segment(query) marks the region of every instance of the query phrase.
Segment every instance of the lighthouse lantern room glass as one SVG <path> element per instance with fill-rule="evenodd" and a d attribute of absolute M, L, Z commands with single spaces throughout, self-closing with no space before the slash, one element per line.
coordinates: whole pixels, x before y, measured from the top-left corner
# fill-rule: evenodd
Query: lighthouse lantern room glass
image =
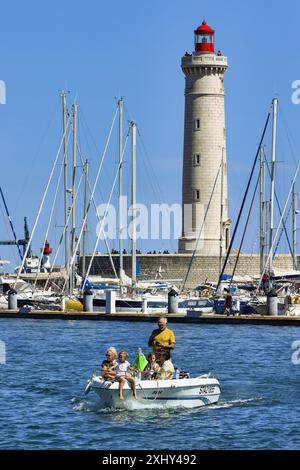
<path fill-rule="evenodd" d="M 204 20 L 201 25 L 194 31 L 195 35 L 195 51 L 196 53 L 205 54 L 214 53 L 214 35 L 215 31 L 209 26 L 207 24 Z"/>

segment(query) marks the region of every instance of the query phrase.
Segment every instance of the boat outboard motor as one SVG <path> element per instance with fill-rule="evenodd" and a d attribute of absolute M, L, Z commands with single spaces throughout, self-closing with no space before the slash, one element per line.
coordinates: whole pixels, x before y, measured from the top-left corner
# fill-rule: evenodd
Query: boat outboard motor
<path fill-rule="evenodd" d="M 87 382 L 87 383 L 84 390 L 84 394 L 86 395 L 90 392 L 92 383 L 92 379 L 89 379 Z"/>

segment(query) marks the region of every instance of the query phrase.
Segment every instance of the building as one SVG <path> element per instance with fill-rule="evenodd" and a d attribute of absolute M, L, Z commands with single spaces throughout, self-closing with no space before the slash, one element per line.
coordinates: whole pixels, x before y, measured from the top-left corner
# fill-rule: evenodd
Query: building
<path fill-rule="evenodd" d="M 179 241 L 179 253 L 190 253 L 194 251 L 200 255 L 223 257 L 230 242 L 230 222 L 228 215 L 226 146 L 225 112 L 224 105 L 224 76 L 227 69 L 227 59 L 219 50 L 216 54 L 214 40 L 215 31 L 204 21 L 194 32 L 195 46 L 193 54 L 186 53 L 183 57 L 181 65 L 185 78 L 185 109 L 184 132 L 183 169 L 182 194 L 182 210 L 183 230 L 182 237 Z"/>

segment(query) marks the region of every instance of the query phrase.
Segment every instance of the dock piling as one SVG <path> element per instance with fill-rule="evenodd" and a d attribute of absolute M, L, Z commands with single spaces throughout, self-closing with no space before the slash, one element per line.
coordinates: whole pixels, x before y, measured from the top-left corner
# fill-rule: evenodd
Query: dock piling
<path fill-rule="evenodd" d="M 178 313 L 178 293 L 176 290 L 172 289 L 168 292 L 168 313 L 169 313 L 173 314 Z"/>
<path fill-rule="evenodd" d="M 18 309 L 17 304 L 17 293 L 14 289 L 10 289 L 8 292 L 8 309 L 11 310 L 16 310 Z"/>
<path fill-rule="evenodd" d="M 269 293 L 268 291 L 267 298 L 267 315 L 272 316 L 278 316 L 278 297 L 276 291 L 273 289 L 271 289 Z"/>
<path fill-rule="evenodd" d="M 112 314 L 116 313 L 116 292 L 112 290 L 107 290 L 106 293 L 106 297 L 105 310 L 106 314 Z"/>
<path fill-rule="evenodd" d="M 147 298 L 143 298 L 142 303 L 142 312 L 143 314 L 147 314 L 148 312 L 148 302 Z"/>
<path fill-rule="evenodd" d="M 93 312 L 93 294 L 91 290 L 86 290 L 83 295 L 84 307 L 84 311 L 87 312 Z"/>

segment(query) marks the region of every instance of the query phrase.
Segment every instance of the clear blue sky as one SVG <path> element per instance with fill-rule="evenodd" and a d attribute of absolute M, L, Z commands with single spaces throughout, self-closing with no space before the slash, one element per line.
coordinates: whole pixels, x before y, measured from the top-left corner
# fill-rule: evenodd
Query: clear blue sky
<path fill-rule="evenodd" d="M 0 133 L 1 183 L 19 236 L 22 236 L 23 217 L 27 214 L 31 228 L 60 138 L 60 106 L 59 89 L 71 89 L 70 104 L 76 95 L 82 119 L 81 142 L 84 154 L 91 162 L 91 172 L 96 169 L 97 151 L 103 148 L 115 105 L 115 96 L 124 95 L 129 114 L 138 124 L 155 175 L 154 184 L 147 172 L 147 162 L 139 168 L 139 199 L 147 203 L 157 202 L 160 197 L 167 203 L 181 202 L 181 186 L 183 131 L 184 80 L 179 61 L 184 52 L 193 50 L 193 30 L 205 19 L 216 31 L 216 47 L 229 57 L 229 69 L 226 75 L 226 106 L 228 171 L 230 216 L 234 221 L 272 96 L 276 93 L 280 101 L 278 148 L 278 191 L 282 204 L 288 188 L 291 169 L 298 157 L 299 139 L 300 107 L 291 103 L 291 82 L 300 78 L 299 33 L 300 4 L 295 1 L 288 1 L 283 4 L 253 0 L 249 2 L 226 1 L 200 2 L 195 0 L 103 1 L 60 1 L 44 2 L 29 0 L 25 2 L 2 3 L 0 36 L 1 46 L 0 80 L 4 80 L 7 87 L 7 105 L 0 105 Z M 112 170 L 117 157 L 117 147 L 114 143 L 106 178 L 101 183 L 101 192 L 105 200 L 113 175 Z M 141 250 L 164 249 L 176 250 L 177 243 L 142 243 Z M 258 224 L 256 215 L 251 222 L 251 229 L 244 249 L 251 250 L 255 241 Z M 39 251 L 47 218 L 46 213 L 41 220 L 34 245 L 35 251 Z M 0 247 L 0 257 L 16 261 L 16 250 Z M 10 236 L 5 218 L 1 214 L 0 237 L 5 239 Z M 286 128 L 296 149 L 291 153 Z M 52 241 L 57 241 L 59 228 L 51 232 Z M 59 212 L 56 218 L 57 225 L 63 224 Z M 92 228 L 90 246 L 95 234 Z M 160 188 L 153 194 L 153 186 Z M 267 138 L 267 151 L 271 150 Z"/>

